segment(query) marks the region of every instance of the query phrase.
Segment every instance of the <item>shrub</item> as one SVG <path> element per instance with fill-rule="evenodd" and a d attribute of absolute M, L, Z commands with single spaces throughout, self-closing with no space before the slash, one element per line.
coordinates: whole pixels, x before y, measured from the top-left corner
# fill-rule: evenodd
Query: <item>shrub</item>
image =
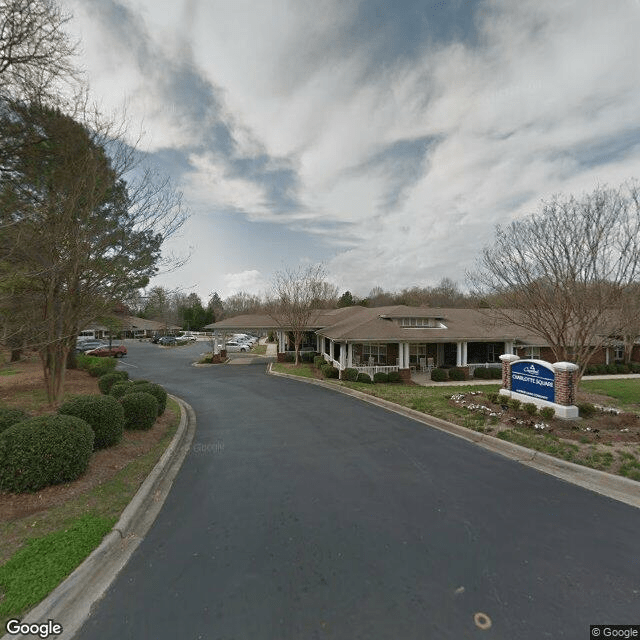
<path fill-rule="evenodd" d="M 115 383 L 127 380 L 128 378 L 128 373 L 125 371 L 114 371 L 101 376 L 98 380 L 98 385 L 100 390 L 102 394 L 106 395 L 110 393 L 111 388 Z"/>
<path fill-rule="evenodd" d="M 438 368 L 434 368 L 431 372 L 431 380 L 433 381 L 440 382 L 448 380 L 448 372 L 446 369 Z"/>
<path fill-rule="evenodd" d="M 502 368 L 494 367 L 487 369 L 490 373 L 489 378 L 492 379 L 501 379 L 502 377 Z"/>
<path fill-rule="evenodd" d="M 595 365 L 590 365 L 585 368 L 585 375 L 593 375 L 597 374 L 597 366 Z"/>
<path fill-rule="evenodd" d="M 513 398 L 512 397 L 509 401 L 509 405 L 512 409 L 517 410 L 519 410 L 521 405 L 521 401 L 517 399 Z"/>
<path fill-rule="evenodd" d="M 370 384 L 368 383 L 372 383 L 371 377 L 366 373 L 359 373 L 357 377 L 357 382 L 365 383 Z"/>
<path fill-rule="evenodd" d="M 390 371 L 388 375 L 388 379 L 389 383 L 396 383 L 401 382 L 401 376 L 399 372 L 397 371 Z"/>
<path fill-rule="evenodd" d="M 595 406 L 591 403 L 582 403 L 578 404 L 579 413 L 580 417 L 586 418 L 590 418 L 595 414 L 596 410 Z"/>
<path fill-rule="evenodd" d="M 597 374 L 602 375 L 607 373 L 607 365 L 603 364 L 598 364 L 600 365 L 596 365 L 596 370 Z"/>
<path fill-rule="evenodd" d="M 145 383 L 143 384 L 131 385 L 124 394 L 144 392 L 149 393 L 155 397 L 158 402 L 158 415 L 162 415 L 165 411 L 167 400 L 167 393 L 162 386 L 154 383 Z"/>
<path fill-rule="evenodd" d="M 125 395 L 129 388 L 135 386 L 129 381 L 125 381 L 121 382 L 116 382 L 111 388 L 109 394 L 115 398 L 120 399 Z"/>
<path fill-rule="evenodd" d="M 321 368 L 325 363 L 324 357 L 322 356 L 315 356 L 313 360 L 314 366 L 317 368 Z"/>
<path fill-rule="evenodd" d="M 488 401 L 494 404 L 498 403 L 498 396 L 499 394 L 495 392 L 491 392 L 486 394 Z"/>
<path fill-rule="evenodd" d="M 46 486 L 74 480 L 85 472 L 93 450 L 94 433 L 91 427 L 83 420 L 74 416 L 62 415 L 45 415 L 27 419 L 17 423 L 0 434 L 0 489 L 13 492 L 37 491 Z"/>
<path fill-rule="evenodd" d="M 335 367 L 327 363 L 320 368 L 325 378 L 339 378 L 339 370 Z"/>
<path fill-rule="evenodd" d="M 373 381 L 376 383 L 387 383 L 388 381 L 388 374 L 383 372 L 376 372 L 373 377 Z"/>
<path fill-rule="evenodd" d="M 479 379 L 489 379 L 490 375 L 490 369 L 485 367 L 478 367 L 476 368 L 475 368 L 473 373 L 473 377 Z"/>
<path fill-rule="evenodd" d="M 137 379 L 139 380 L 135 380 L 131 381 L 131 384 L 135 385 L 148 384 L 150 383 L 150 381 L 143 379 Z"/>
<path fill-rule="evenodd" d="M 630 366 L 630 368 L 631 372 L 635 374 L 640 373 L 640 363 L 635 362 L 631 362 L 629 366 Z"/>
<path fill-rule="evenodd" d="M 308 351 L 306 352 L 302 352 L 301 354 L 301 358 L 303 362 L 307 362 L 310 363 L 315 361 L 315 357 L 317 356 L 316 352 L 312 351 Z"/>
<path fill-rule="evenodd" d="M 618 372 L 615 364 L 608 364 L 610 365 L 605 365 L 605 373 L 611 375 L 611 374 L 615 374 Z"/>
<path fill-rule="evenodd" d="M 448 371 L 449 379 L 456 381 L 461 381 L 466 380 L 466 374 L 464 369 L 460 368 L 453 368 Z"/>
<path fill-rule="evenodd" d="M 116 365 L 116 361 L 114 358 L 104 357 L 93 358 L 94 362 L 89 363 L 87 370 L 92 377 L 100 377 L 106 374 L 114 371 Z"/>
<path fill-rule="evenodd" d="M 17 423 L 22 421 L 29 417 L 27 413 L 20 409 L 0 408 L 0 433 Z"/>
<path fill-rule="evenodd" d="M 286 352 L 284 356 L 284 362 L 292 363 L 295 362 L 295 352 Z"/>
<path fill-rule="evenodd" d="M 630 372 L 630 368 L 627 364 L 621 363 L 620 364 L 616 364 L 616 369 L 617 373 L 622 374 L 627 374 Z"/>
<path fill-rule="evenodd" d="M 529 415 L 532 416 L 536 415 L 538 408 L 534 403 L 524 403 L 521 408 Z"/>
<path fill-rule="evenodd" d="M 91 426 L 95 434 L 93 446 L 93 451 L 112 446 L 118 443 L 122 438 L 125 420 L 123 408 L 116 398 L 108 395 L 86 395 L 77 397 L 64 403 L 59 409 L 59 414 L 74 416 L 83 420 Z"/>
<path fill-rule="evenodd" d="M 146 430 L 150 429 L 154 424 L 158 415 L 158 402 L 155 396 L 146 392 L 126 393 L 122 398 L 121 401 L 125 416 L 125 429 Z"/>
<path fill-rule="evenodd" d="M 555 409 L 552 407 L 542 407 L 539 411 L 541 417 L 546 420 L 551 420 L 555 415 Z"/>
<path fill-rule="evenodd" d="M 344 380 L 350 381 L 354 382 L 357 381 L 358 376 L 358 372 L 357 369 L 353 368 L 347 368 L 343 371 L 342 378 Z"/>

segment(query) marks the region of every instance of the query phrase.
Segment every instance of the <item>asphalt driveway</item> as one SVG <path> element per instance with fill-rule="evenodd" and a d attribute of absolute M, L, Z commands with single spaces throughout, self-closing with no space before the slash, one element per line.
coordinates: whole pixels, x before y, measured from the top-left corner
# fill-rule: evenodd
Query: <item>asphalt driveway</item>
<path fill-rule="evenodd" d="M 266 375 L 264 363 L 196 368 L 190 365 L 207 346 L 202 343 L 165 350 L 148 343 L 128 343 L 129 354 L 122 364 L 133 377 L 157 381 L 193 406 L 198 422 L 195 440 L 158 519 L 77 637 L 96 640 L 204 638 L 209 639 L 437 639 L 498 638 L 502 639 L 589 638 L 589 624 L 640 624 L 640 511 L 535 471 L 449 435 L 329 390 Z"/>

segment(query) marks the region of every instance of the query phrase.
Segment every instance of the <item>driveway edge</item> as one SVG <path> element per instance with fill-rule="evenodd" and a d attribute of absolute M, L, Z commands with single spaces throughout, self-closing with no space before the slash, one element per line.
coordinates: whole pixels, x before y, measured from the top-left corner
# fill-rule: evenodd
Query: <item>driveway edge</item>
<path fill-rule="evenodd" d="M 71 640 L 89 616 L 92 607 L 104 594 L 145 536 L 161 509 L 194 438 L 196 423 L 195 414 L 191 406 L 179 398 L 169 395 L 180 406 L 181 414 L 179 426 L 171 442 L 124 511 L 112 530 L 103 539 L 100 545 L 57 587 L 38 605 L 21 618 L 30 624 L 42 624 L 52 620 L 62 625 L 64 631 L 55 637 L 61 640 Z M 33 635 L 10 635 L 6 633 L 1 640 L 9 640 L 33 638 Z"/>
<path fill-rule="evenodd" d="M 270 364 L 267 369 L 269 374 L 320 386 L 386 409 L 468 441 L 527 466 L 637 508 L 640 508 L 640 483 L 633 480 L 573 463 L 485 434 L 473 431 L 461 426 L 361 392 L 322 381 L 273 371 Z"/>

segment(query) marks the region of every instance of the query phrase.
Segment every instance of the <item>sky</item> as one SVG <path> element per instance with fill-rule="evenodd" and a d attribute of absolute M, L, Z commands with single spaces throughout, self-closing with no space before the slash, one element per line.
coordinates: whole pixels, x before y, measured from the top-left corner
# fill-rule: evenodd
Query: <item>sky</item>
<path fill-rule="evenodd" d="M 537 213 L 542 201 L 558 194 L 582 194 L 602 185 L 616 186 L 640 175 L 640 0 L 266 0 L 63 0 L 63 6 L 74 15 L 68 30 L 82 42 L 78 61 L 89 78 L 92 96 L 106 113 L 125 109 L 133 132 L 144 131 L 139 147 L 181 192 L 192 215 L 178 234 L 166 242 L 166 252 L 191 257 L 182 268 L 158 275 L 150 284 L 198 293 L 205 302 L 214 290 L 223 298 L 240 291 L 258 294 L 267 289 L 275 272 L 321 262 L 338 290 L 364 296 L 376 285 L 386 290 L 430 286 L 447 276 L 465 287 L 465 273 L 473 268 L 483 247 L 491 243 L 497 225 Z"/>

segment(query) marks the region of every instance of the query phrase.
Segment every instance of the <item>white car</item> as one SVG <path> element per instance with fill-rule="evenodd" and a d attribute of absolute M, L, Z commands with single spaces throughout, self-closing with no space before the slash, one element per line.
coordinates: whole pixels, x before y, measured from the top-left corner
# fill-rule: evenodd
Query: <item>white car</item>
<path fill-rule="evenodd" d="M 230 341 L 226 343 L 225 348 L 228 353 L 239 352 L 248 352 L 251 346 L 245 343 L 234 340 L 235 341 Z"/>

